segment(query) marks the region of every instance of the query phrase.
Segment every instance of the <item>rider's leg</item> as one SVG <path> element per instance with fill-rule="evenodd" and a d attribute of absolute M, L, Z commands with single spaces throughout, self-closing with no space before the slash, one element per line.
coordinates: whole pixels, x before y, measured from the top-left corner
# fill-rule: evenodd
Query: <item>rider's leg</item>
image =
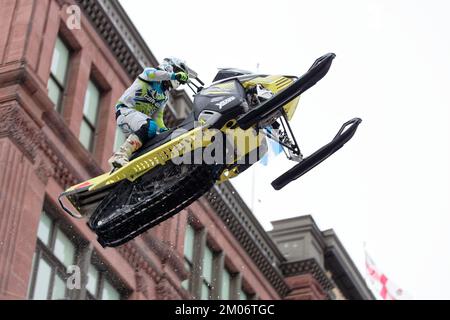
<path fill-rule="evenodd" d="M 132 153 L 138 150 L 142 145 L 144 143 L 155 136 L 157 128 L 153 120 L 144 114 L 133 109 L 125 108 L 121 108 L 121 112 L 117 119 L 117 124 L 124 134 L 128 135 L 126 140 L 119 148 L 109 160 L 109 162 L 114 168 L 119 168 L 127 164 Z"/>

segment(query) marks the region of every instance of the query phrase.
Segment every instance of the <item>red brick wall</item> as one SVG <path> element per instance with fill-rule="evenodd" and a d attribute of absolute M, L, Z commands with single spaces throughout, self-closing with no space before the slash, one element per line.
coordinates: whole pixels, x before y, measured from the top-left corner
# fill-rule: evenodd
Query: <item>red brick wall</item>
<path fill-rule="evenodd" d="M 0 299 L 10 298 L 15 299 L 24 297 L 27 292 L 31 261 L 35 247 L 35 242 L 32 237 L 36 232 L 40 211 L 35 209 L 42 206 L 44 194 L 43 189 L 44 185 L 33 171 L 33 165 L 16 145 L 8 139 L 0 139 L 0 180 L 0 235 Z"/>

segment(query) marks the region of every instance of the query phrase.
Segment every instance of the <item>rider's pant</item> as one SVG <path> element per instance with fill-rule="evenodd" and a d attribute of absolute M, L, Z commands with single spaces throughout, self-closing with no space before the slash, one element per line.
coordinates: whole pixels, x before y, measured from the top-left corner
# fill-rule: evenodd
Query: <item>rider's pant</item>
<path fill-rule="evenodd" d="M 132 132 L 138 136 L 142 143 L 144 143 L 155 136 L 158 128 L 154 120 L 148 116 L 134 109 L 126 107 L 122 107 L 118 109 L 117 116 L 117 125 L 125 135 L 127 138 Z"/>

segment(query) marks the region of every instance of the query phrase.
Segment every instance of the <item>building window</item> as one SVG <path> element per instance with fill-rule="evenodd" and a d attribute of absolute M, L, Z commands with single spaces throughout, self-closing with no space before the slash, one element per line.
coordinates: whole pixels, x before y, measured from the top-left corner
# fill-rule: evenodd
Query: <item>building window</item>
<path fill-rule="evenodd" d="M 242 300 L 248 300 L 249 295 L 241 288 L 239 292 L 238 293 L 239 299 Z"/>
<path fill-rule="evenodd" d="M 204 253 L 202 267 L 202 274 L 201 279 L 202 277 L 201 290 L 201 299 L 204 300 L 212 299 L 213 281 L 213 272 L 214 268 L 213 264 L 214 260 L 214 253 L 210 247 L 206 245 Z"/>
<path fill-rule="evenodd" d="M 74 274 L 66 272 L 68 266 L 75 265 L 84 258 L 82 252 L 84 251 L 80 245 L 69 237 L 50 216 L 45 210 L 40 218 L 37 235 L 38 237 L 32 264 L 32 274 L 30 278 L 28 294 L 29 299 L 41 300 L 54 299 L 89 299 L 116 300 L 121 298 L 121 294 L 111 281 L 111 277 L 105 268 L 96 267 L 103 264 L 96 259 L 90 263 L 88 270 L 81 270 L 81 277 L 87 274 L 88 278 L 86 289 L 86 296 L 81 296 L 79 290 L 69 290 L 67 286 L 67 278 Z"/>
<path fill-rule="evenodd" d="M 100 100 L 100 91 L 96 85 L 90 80 L 88 84 L 87 90 L 85 96 L 83 112 L 83 117 L 81 125 L 79 138 L 84 147 L 89 151 L 93 151 L 95 131 L 97 120 L 99 106 Z"/>
<path fill-rule="evenodd" d="M 51 299 L 62 299 L 70 297 L 67 289 L 66 282 L 68 275 L 65 270 L 69 265 L 73 265 L 76 261 L 77 252 L 76 247 L 70 238 L 57 226 L 46 212 L 43 212 L 40 219 L 38 230 L 38 237 L 36 251 L 33 260 L 33 272 L 30 283 L 29 298 L 38 300 Z"/>
<path fill-rule="evenodd" d="M 189 223 L 186 228 L 185 234 L 184 251 L 185 270 L 189 273 L 188 279 L 184 280 L 182 283 L 183 288 L 187 289 L 185 290 L 190 290 L 190 280 L 193 268 L 194 252 L 194 248 L 195 230 Z"/>
<path fill-rule="evenodd" d="M 196 230 L 192 225 L 188 224 L 185 231 L 184 248 L 184 256 L 185 268 L 190 277 L 182 282 L 182 287 L 190 292 L 195 299 L 208 300 L 219 299 L 226 300 L 244 298 L 244 292 L 241 296 L 240 289 L 241 285 L 240 274 L 231 271 L 226 266 L 224 262 L 225 253 L 221 251 L 218 251 L 208 244 L 206 229 L 200 229 Z"/>
<path fill-rule="evenodd" d="M 120 300 L 121 295 L 111 282 L 108 277 L 108 272 L 102 271 L 93 264 L 91 263 L 88 270 L 88 281 L 86 287 L 86 298 L 90 300 Z"/>
<path fill-rule="evenodd" d="M 231 274 L 227 268 L 224 268 L 222 272 L 222 277 L 221 282 L 222 280 L 220 298 L 223 300 L 229 300 L 231 297 L 231 282 L 232 278 Z"/>
<path fill-rule="evenodd" d="M 56 111 L 61 112 L 62 108 L 62 98 L 64 93 L 69 63 L 70 56 L 70 52 L 68 48 L 58 36 L 53 53 L 51 66 L 50 75 L 47 86 L 48 88 L 48 95 L 51 100 L 54 103 Z"/>
<path fill-rule="evenodd" d="M 257 297 L 255 293 L 250 293 L 252 292 L 248 291 L 242 287 L 238 290 L 238 299 L 243 300 L 256 300 L 256 296 Z"/>

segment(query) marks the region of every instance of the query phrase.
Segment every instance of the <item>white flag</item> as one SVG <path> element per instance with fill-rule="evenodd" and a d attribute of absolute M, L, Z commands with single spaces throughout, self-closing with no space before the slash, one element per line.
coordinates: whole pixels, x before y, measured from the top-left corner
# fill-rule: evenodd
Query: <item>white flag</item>
<path fill-rule="evenodd" d="M 366 271 L 372 284 L 376 291 L 383 300 L 411 300 L 411 297 L 407 294 L 383 273 L 377 267 L 373 261 L 367 253 L 365 253 L 366 259 Z"/>

